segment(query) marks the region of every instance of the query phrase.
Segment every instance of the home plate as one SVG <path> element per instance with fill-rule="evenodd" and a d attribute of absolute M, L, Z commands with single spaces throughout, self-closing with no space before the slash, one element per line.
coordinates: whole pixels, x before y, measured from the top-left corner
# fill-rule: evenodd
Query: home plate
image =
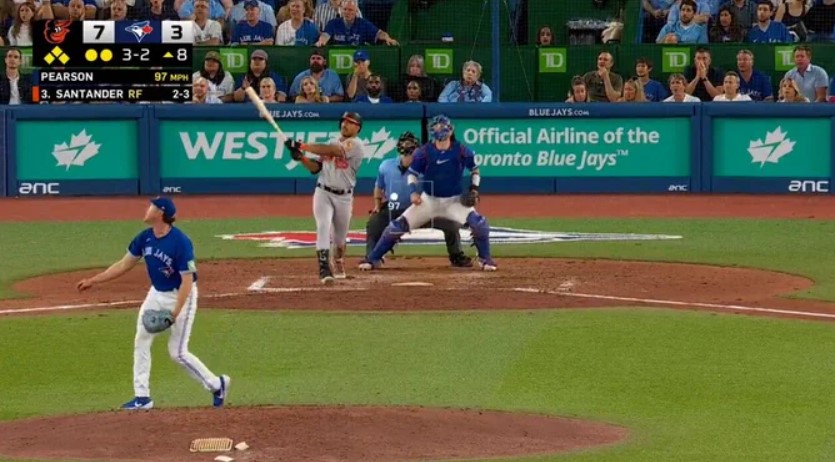
<path fill-rule="evenodd" d="M 402 282 L 400 283 L 394 283 L 390 284 L 393 286 L 422 287 L 426 287 L 435 285 L 433 283 L 423 282 Z"/>

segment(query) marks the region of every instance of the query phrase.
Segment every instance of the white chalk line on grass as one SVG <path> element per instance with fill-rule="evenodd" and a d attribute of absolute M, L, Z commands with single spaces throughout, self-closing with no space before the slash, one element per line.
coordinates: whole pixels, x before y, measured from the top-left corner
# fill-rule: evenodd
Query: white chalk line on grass
<path fill-rule="evenodd" d="M 81 304 L 72 304 L 30 308 L 10 309 L 0 310 L 0 315 L 11 314 L 20 314 L 37 312 L 62 311 L 99 307 L 103 308 L 114 307 L 125 305 L 136 305 L 140 304 L 145 300 L 126 300 L 115 302 L 105 302 Z M 219 294 L 201 295 L 200 298 L 224 298 L 247 295 L 246 293 L 227 293 Z"/>
<path fill-rule="evenodd" d="M 631 302 L 677 306 L 710 308 L 737 311 L 758 312 L 765 313 L 795 315 L 796 316 L 820 318 L 835 319 L 835 314 L 798 311 L 778 309 L 753 307 L 729 304 L 722 304 L 680 301 L 630 297 L 612 296 L 608 295 L 544 290 L 533 288 L 514 288 L 509 290 L 516 292 L 545 294 L 570 297 L 609 300 L 625 302 Z"/>

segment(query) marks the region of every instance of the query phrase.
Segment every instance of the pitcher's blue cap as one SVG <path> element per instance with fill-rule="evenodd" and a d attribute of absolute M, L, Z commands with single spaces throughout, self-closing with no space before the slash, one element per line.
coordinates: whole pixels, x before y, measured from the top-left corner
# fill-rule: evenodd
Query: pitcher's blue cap
<path fill-rule="evenodd" d="M 173 218 L 176 213 L 176 208 L 173 201 L 170 198 L 159 196 L 150 200 L 151 203 L 161 210 L 166 215 Z"/>

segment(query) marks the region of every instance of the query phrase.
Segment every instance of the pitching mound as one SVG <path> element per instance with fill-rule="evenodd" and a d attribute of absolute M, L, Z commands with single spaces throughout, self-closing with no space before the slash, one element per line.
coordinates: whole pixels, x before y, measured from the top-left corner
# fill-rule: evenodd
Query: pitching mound
<path fill-rule="evenodd" d="M 758 270 L 686 264 L 597 260 L 514 258 L 498 259 L 499 272 L 484 272 L 474 268 L 451 268 L 445 258 L 389 258 L 383 269 L 364 273 L 355 268 L 359 259 L 349 259 L 349 279 L 339 280 L 333 287 L 324 287 L 319 283 L 316 259 L 311 257 L 213 261 L 200 264 L 200 307 L 206 308 L 289 310 L 397 311 L 523 309 L 543 309 L 612 306 L 664 306 L 672 308 L 733 310 L 732 306 L 741 305 L 790 311 L 835 313 L 835 304 L 782 297 L 786 294 L 810 288 L 813 281 L 800 277 Z M 80 294 L 75 289 L 76 282 L 96 271 L 80 271 L 38 277 L 18 283 L 16 289 L 32 298 L 0 301 L 0 310 L 21 308 L 88 305 L 92 308 L 113 307 L 137 308 L 149 288 L 143 268 L 138 268 L 121 279 Z M 737 310 L 744 313 L 787 316 L 792 314 L 774 312 L 768 313 Z M 694 306 L 687 303 L 722 305 L 718 309 L 704 305 Z M 681 304 L 658 303 L 654 300 L 676 301 Z"/>
<path fill-rule="evenodd" d="M 132 412 L 120 411 L 105 413 L 23 420 L 0 423 L 0 455 L 19 458 L 154 461 L 209 461 L 221 453 L 190 453 L 190 442 L 195 438 L 229 437 L 237 444 L 243 440 L 251 448 L 243 451 L 233 450 L 225 454 L 239 461 L 379 461 L 440 460 L 507 457 L 558 453 L 620 442 L 628 436 L 626 429 L 601 423 L 537 415 L 498 412 L 401 407 L 275 407 L 159 410 Z"/>

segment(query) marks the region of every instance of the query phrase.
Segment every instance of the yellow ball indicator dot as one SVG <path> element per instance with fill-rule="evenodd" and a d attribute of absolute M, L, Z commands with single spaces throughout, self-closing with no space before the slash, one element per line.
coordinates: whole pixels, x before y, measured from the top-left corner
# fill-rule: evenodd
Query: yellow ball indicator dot
<path fill-rule="evenodd" d="M 92 62 L 96 60 L 98 56 L 97 50 L 93 49 L 88 49 L 85 53 L 85 59 L 88 61 Z"/>
<path fill-rule="evenodd" d="M 103 49 L 100 53 L 100 57 L 102 61 L 107 62 L 111 61 L 113 57 L 113 54 L 111 50 L 107 49 Z"/>

